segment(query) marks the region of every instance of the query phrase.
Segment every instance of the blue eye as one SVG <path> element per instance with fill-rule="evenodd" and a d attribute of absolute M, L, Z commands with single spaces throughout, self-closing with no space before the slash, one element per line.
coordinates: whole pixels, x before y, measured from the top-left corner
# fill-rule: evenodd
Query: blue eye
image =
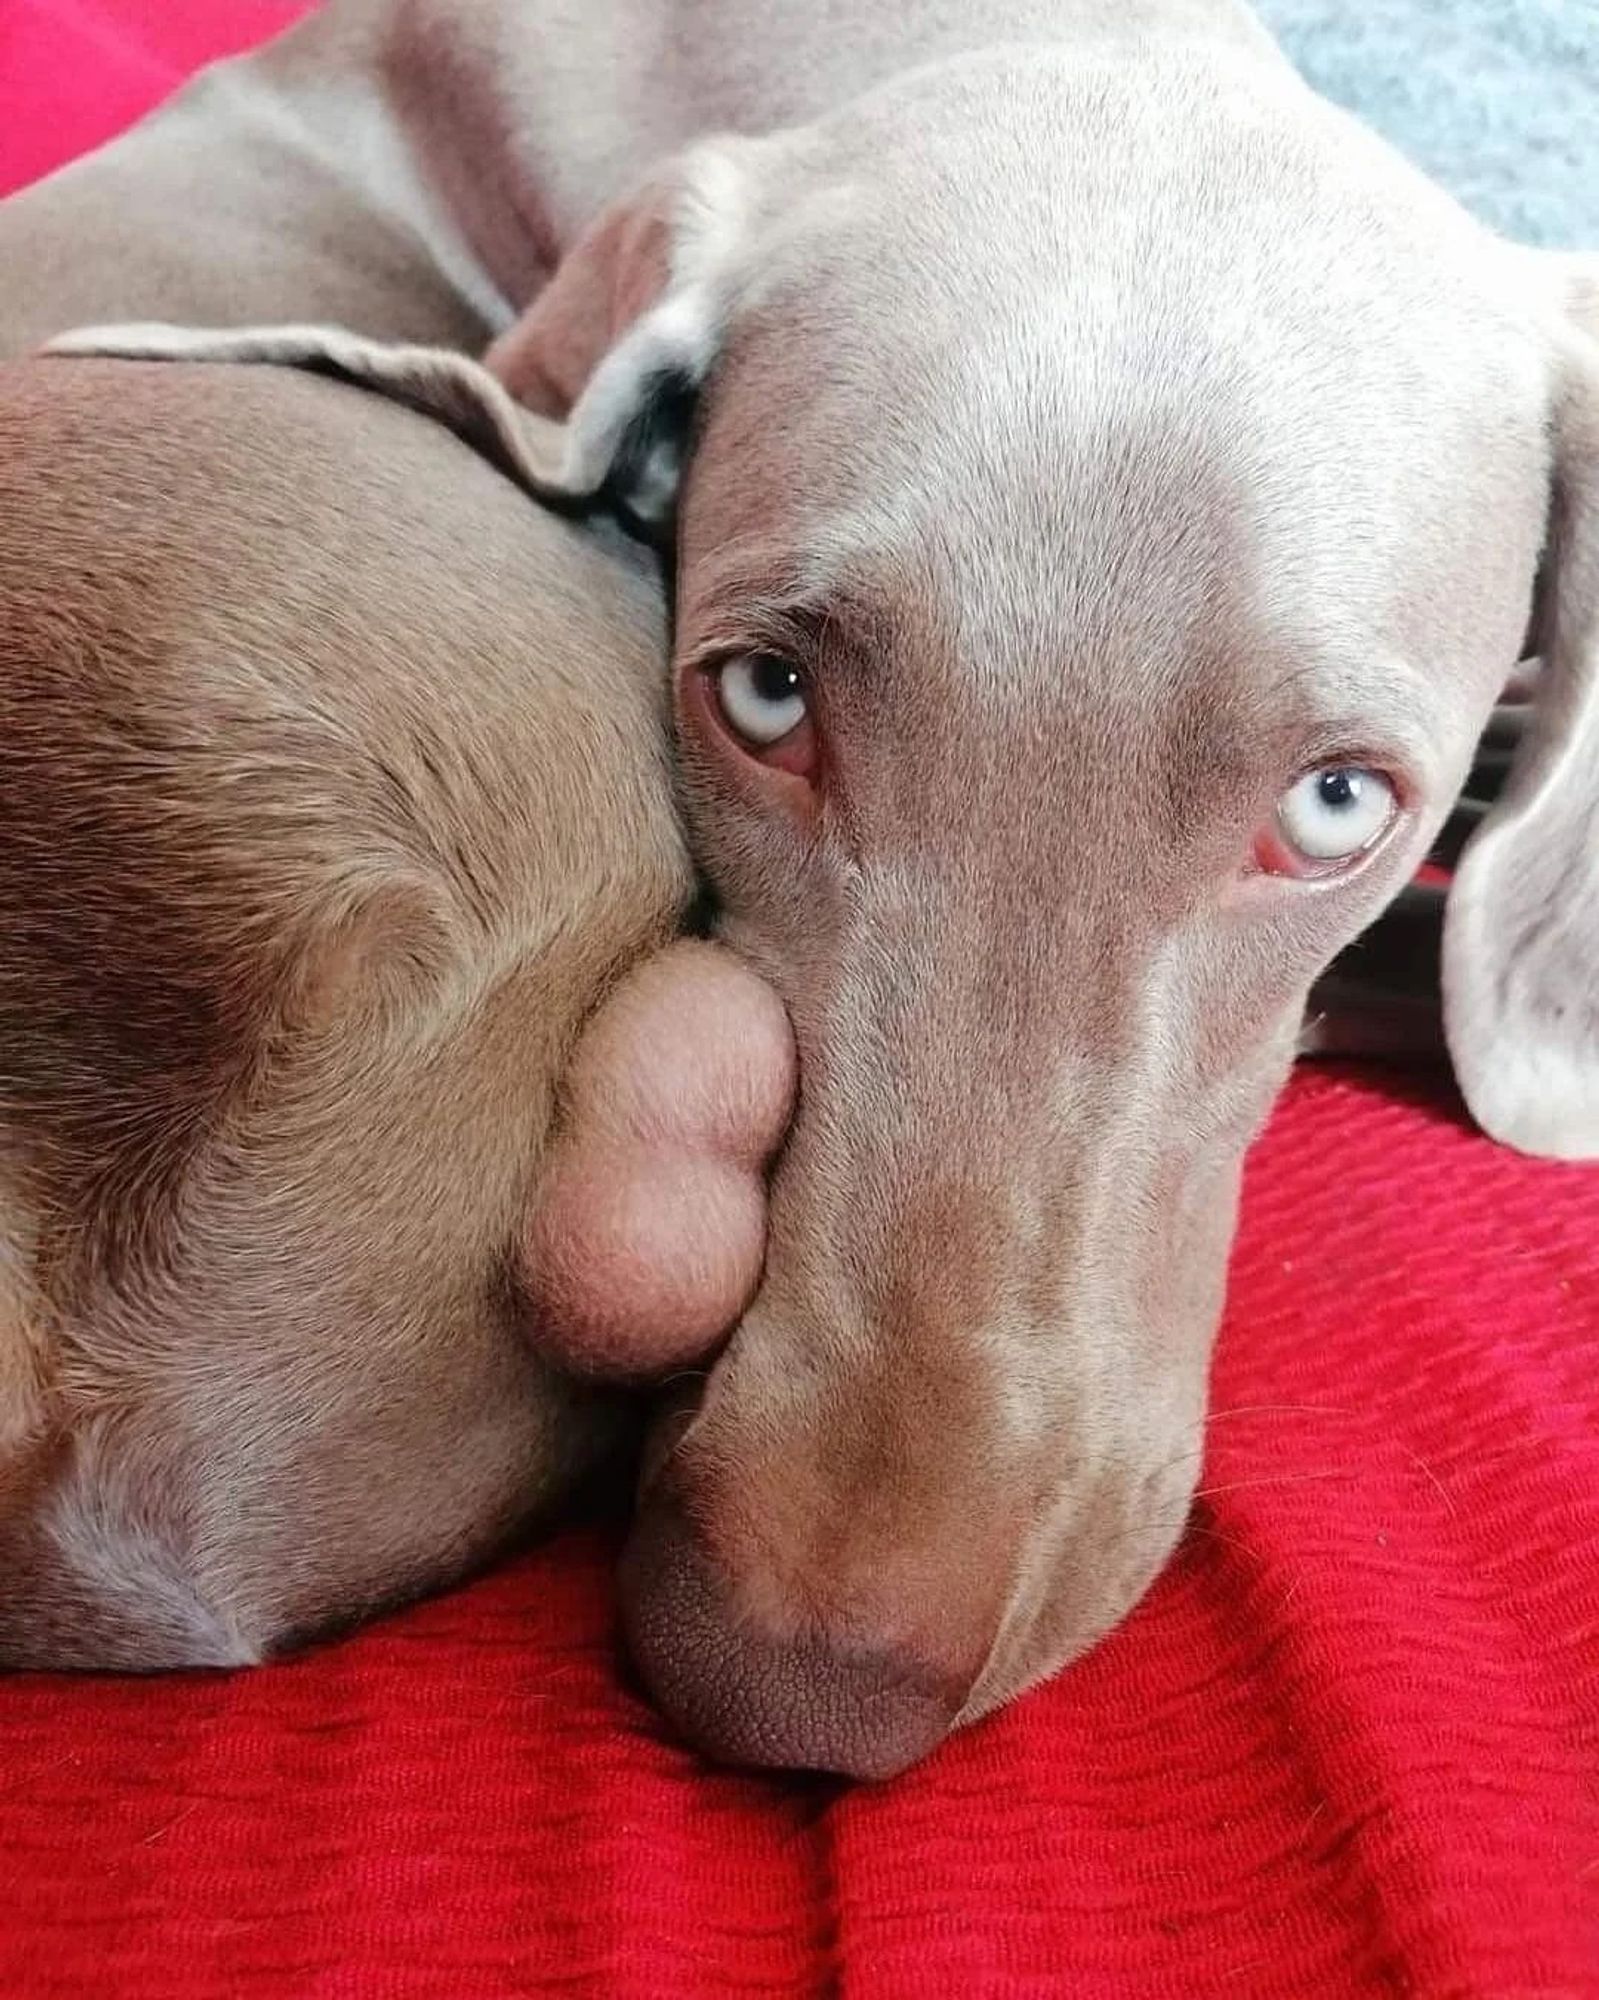
<path fill-rule="evenodd" d="M 1349 860 L 1372 846 L 1393 818 L 1397 803 L 1392 785 L 1381 773 L 1360 766 L 1330 765 L 1304 773 L 1279 802 L 1277 818 L 1282 837 L 1301 855 L 1313 861 Z"/>
<path fill-rule="evenodd" d="M 729 726 L 748 742 L 763 747 L 777 743 L 797 728 L 807 715 L 808 705 L 802 676 L 791 663 L 774 654 L 743 655 L 726 663 L 716 674 L 717 695 Z"/>

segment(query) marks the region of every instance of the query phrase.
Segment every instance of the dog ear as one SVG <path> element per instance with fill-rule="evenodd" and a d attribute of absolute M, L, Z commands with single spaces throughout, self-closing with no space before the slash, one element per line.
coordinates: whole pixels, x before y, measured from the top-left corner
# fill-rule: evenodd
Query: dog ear
<path fill-rule="evenodd" d="M 667 523 L 673 511 L 696 398 L 722 345 L 749 234 L 762 163 L 777 142 L 718 138 L 693 148 L 601 216 L 575 244 L 523 317 L 489 349 L 485 362 L 520 402 L 566 424 L 562 482 L 574 496 L 604 492 L 647 528 Z"/>
<path fill-rule="evenodd" d="M 1456 1074 L 1474 1118 L 1492 1136 L 1527 1153 L 1571 1159 L 1599 1158 L 1599 259 L 1567 259 L 1565 276 L 1569 321 L 1560 341 L 1551 504 L 1536 636 L 1543 663 L 1533 714 L 1500 798 L 1466 848 L 1449 890 L 1443 946 L 1444 1022 Z"/>
<path fill-rule="evenodd" d="M 562 425 L 519 406 L 486 368 L 465 356 L 440 349 L 388 345 L 330 327 L 302 325 L 214 330 L 145 323 L 84 328 L 56 338 L 41 351 L 46 356 L 88 356 L 226 363 L 259 363 L 301 367 L 337 376 L 408 404 L 449 427 L 518 483 L 543 500 L 569 506 L 582 499 L 562 477 L 567 442 Z"/>
<path fill-rule="evenodd" d="M 492 346 L 482 365 L 444 350 L 388 346 L 332 327 L 293 326 L 214 330 L 147 324 L 83 328 L 49 342 L 44 354 L 299 365 L 329 372 L 410 402 L 455 429 L 545 501 L 572 511 L 610 500 L 648 531 L 670 522 L 694 401 L 722 343 L 762 161 L 777 141 L 718 138 L 688 151 L 590 225 L 522 318 Z"/>

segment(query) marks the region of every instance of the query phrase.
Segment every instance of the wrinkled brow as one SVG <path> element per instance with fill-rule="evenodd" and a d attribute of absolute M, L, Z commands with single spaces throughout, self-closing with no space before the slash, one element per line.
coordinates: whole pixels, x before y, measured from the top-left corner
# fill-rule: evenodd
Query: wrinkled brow
<path fill-rule="evenodd" d="M 900 622 L 888 597 L 860 585 L 835 580 L 823 587 L 804 581 L 794 565 L 750 562 L 728 567 L 696 601 L 692 633 L 686 633 L 693 659 L 701 664 L 726 653 L 772 651 L 811 671 L 867 675 L 897 641 Z"/>

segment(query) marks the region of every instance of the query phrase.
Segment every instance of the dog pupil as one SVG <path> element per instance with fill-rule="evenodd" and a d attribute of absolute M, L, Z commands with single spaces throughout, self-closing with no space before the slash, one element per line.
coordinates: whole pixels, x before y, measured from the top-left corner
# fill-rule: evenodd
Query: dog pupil
<path fill-rule="evenodd" d="M 1321 773 L 1318 788 L 1322 803 L 1331 809 L 1338 810 L 1345 808 L 1357 800 L 1360 792 L 1360 784 L 1358 774 L 1350 770 L 1340 769 Z"/>
<path fill-rule="evenodd" d="M 781 703 L 791 698 L 798 690 L 799 676 L 795 668 L 782 658 L 767 655 L 758 657 L 753 665 L 752 680 L 758 697 L 764 702 Z"/>

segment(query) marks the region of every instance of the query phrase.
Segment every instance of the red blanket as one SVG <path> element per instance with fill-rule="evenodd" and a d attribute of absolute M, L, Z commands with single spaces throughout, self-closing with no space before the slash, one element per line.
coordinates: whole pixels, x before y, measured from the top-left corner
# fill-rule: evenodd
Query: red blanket
<path fill-rule="evenodd" d="M 579 1536 L 297 1664 L 242 1676 L 147 1684 L 17 1680 L 0 1686 L 0 1993 L 23 2000 L 218 2000 L 218 1996 L 415 1996 L 801 1994 L 1319 2000 L 1371 1994 L 1567 2000 L 1599 1994 L 1599 1169 L 1530 1164 L 1472 1134 L 1453 1101 L 1382 1078 L 1302 1074 L 1254 1155 L 1217 1373 L 1210 1452 L 1191 1533 L 1168 1575 L 1126 1626 L 1080 1666 L 886 1788 L 856 1789 L 710 1773 L 667 1738 L 617 1670 L 607 1545 Z M 249 41 L 294 11 L 290 0 L 5 0 L 0 10 L 0 188 L 107 136 L 206 55 Z"/>

